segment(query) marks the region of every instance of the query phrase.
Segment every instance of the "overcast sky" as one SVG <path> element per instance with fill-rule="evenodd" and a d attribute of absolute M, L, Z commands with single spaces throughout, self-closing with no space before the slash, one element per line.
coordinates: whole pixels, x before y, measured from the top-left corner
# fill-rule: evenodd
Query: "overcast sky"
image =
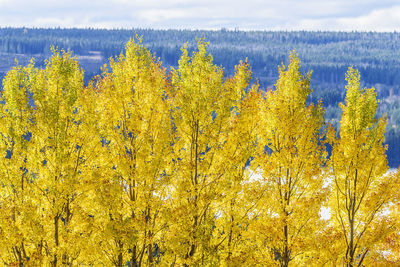
<path fill-rule="evenodd" d="M 349 31 L 353 30 L 364 31 L 400 31 L 400 0 L 278 0 L 91 0 L 0 0 L 0 27 L 13 26 L 40 27 L 82 27 L 115 28 L 198 29 L 218 29 L 222 28 L 248 30 L 334 30 Z"/>

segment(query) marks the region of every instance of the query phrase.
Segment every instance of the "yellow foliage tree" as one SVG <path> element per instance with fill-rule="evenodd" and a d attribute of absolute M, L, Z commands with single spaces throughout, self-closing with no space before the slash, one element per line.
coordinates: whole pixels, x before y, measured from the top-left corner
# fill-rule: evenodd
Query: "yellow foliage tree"
<path fill-rule="evenodd" d="M 252 245 L 246 233 L 246 229 L 255 219 L 254 213 L 255 205 L 259 199 L 258 195 L 253 193 L 259 184 L 251 180 L 253 175 L 249 167 L 252 157 L 256 154 L 258 131 L 258 108 L 262 98 L 262 94 L 259 90 L 258 85 L 254 85 L 248 89 L 249 84 L 251 77 L 250 67 L 247 62 L 243 62 L 236 67 L 235 77 L 226 80 L 226 86 L 230 87 L 230 91 L 234 92 L 233 97 L 234 101 L 229 120 L 225 124 L 226 129 L 223 135 L 224 145 L 222 151 L 217 156 L 217 160 L 224 163 L 224 174 L 221 182 L 222 192 L 217 201 L 217 218 L 215 222 L 215 231 L 213 231 L 213 249 L 217 250 L 213 256 L 220 265 L 227 266 L 235 266 L 251 264 L 251 255 L 255 252 L 251 249 L 249 249 Z"/>
<path fill-rule="evenodd" d="M 8 166 L 5 170 L 11 179 L 7 186 L 15 188 L 13 195 L 3 189 L 3 194 L 18 200 L 18 212 L 16 205 L 12 208 L 17 216 L 8 217 L 14 224 L 14 230 L 18 237 L 11 244 L 20 264 L 25 264 L 29 258 L 30 262 L 56 266 L 60 264 L 71 264 L 77 260 L 81 251 L 80 246 L 83 241 L 84 226 L 80 220 L 80 197 L 84 191 L 81 172 L 84 167 L 86 151 L 90 138 L 83 130 L 85 124 L 80 120 L 82 113 L 79 107 L 79 96 L 83 88 L 83 72 L 80 68 L 76 59 L 72 58 L 70 54 L 53 49 L 53 56 L 46 64 L 44 70 L 35 68 L 33 62 L 26 68 L 17 67 L 9 73 L 3 94 L 4 103 L 2 120 L 3 124 L 2 136 L 8 155 L 2 162 Z M 9 129 L 4 131 L 4 126 Z M 6 204 L 1 206 L 6 209 Z"/>
<path fill-rule="evenodd" d="M 204 41 L 200 39 L 196 50 L 190 57 L 187 46 L 183 48 L 178 68 L 168 73 L 150 52 L 136 39 L 128 42 L 123 53 L 103 69 L 103 73 L 84 87 L 82 69 L 70 53 L 53 49 L 53 55 L 41 70 L 32 63 L 25 67 L 17 66 L 7 73 L 1 93 L 0 118 L 0 263 L 9 266 L 58 266 L 62 265 L 117 266 L 321 266 L 325 265 L 366 266 L 398 266 L 400 246 L 400 195 L 400 172 L 388 173 L 384 142 L 386 118 L 375 119 L 378 103 L 374 89 L 361 89 L 359 72 L 351 67 L 346 76 L 348 83 L 339 136 L 330 127 L 326 138 L 322 104 L 308 104 L 311 74 L 300 74 L 300 61 L 295 53 L 291 53 L 289 65 L 280 67 L 275 89 L 261 92 L 257 83 L 250 85 L 252 76 L 250 65 L 245 61 L 237 65 L 233 77 L 225 78 L 223 69 L 215 65 Z M 328 162 L 325 139 L 332 144 L 332 153 Z M 323 205 L 330 211 L 330 218 L 320 218 Z"/>
<path fill-rule="evenodd" d="M 397 175 L 386 175 L 388 168 L 385 152 L 384 139 L 385 127 L 387 122 L 386 117 L 375 119 L 378 105 L 374 89 L 360 89 L 360 72 L 350 67 L 345 77 L 348 83 L 345 104 L 341 104 L 342 114 L 340 125 L 340 137 L 336 138 L 332 130 L 330 136 L 333 147 L 330 165 L 332 172 L 332 194 L 330 205 L 333 222 L 341 234 L 340 243 L 340 252 L 336 257 L 342 263 L 347 266 L 375 265 L 374 259 L 378 254 L 385 253 L 376 245 L 383 241 L 385 237 L 393 231 L 394 227 L 390 212 L 384 212 L 398 192 Z"/>
<path fill-rule="evenodd" d="M 68 53 L 53 49 L 53 56 L 46 63 L 46 67 L 37 73 L 32 89 L 34 104 L 36 112 L 32 129 L 32 141 L 34 148 L 28 157 L 29 170 L 35 174 L 34 183 L 37 191 L 34 201 L 40 206 L 41 222 L 43 229 L 41 244 L 43 248 L 44 264 L 50 264 L 54 266 L 61 264 L 72 264 L 78 258 L 83 240 L 84 227 L 80 221 L 80 198 L 84 191 L 82 172 L 84 166 L 86 151 L 90 151 L 89 141 L 91 137 L 85 134 L 83 123 L 80 119 L 82 115 L 79 109 L 79 98 L 83 89 L 83 71 L 79 66 L 78 61 Z"/>
<path fill-rule="evenodd" d="M 2 187 L 0 199 L 1 203 L 0 210 L 0 253 L 3 264 L 7 265 L 11 265 L 12 263 L 25 264 L 34 256 L 36 245 L 41 241 L 37 239 L 37 235 L 42 229 L 37 219 L 39 209 L 32 198 L 36 192 L 32 186 L 32 177 L 27 168 L 27 158 L 32 149 L 30 140 L 32 135 L 32 129 L 34 121 L 35 111 L 31 101 L 32 84 L 37 71 L 32 62 L 29 66 L 25 67 L 18 66 L 9 71 L 4 81 L 3 86 L 0 124 L 1 140 L 0 144 L 2 153 L 1 165 Z"/>
<path fill-rule="evenodd" d="M 322 226 L 319 217 L 320 208 L 327 195 L 327 190 L 323 188 L 323 176 L 321 171 L 326 158 L 325 147 L 321 144 L 323 119 L 323 109 L 321 105 L 307 104 L 307 99 L 310 93 L 310 73 L 303 76 L 300 72 L 300 62 L 296 54 L 292 52 L 288 67 L 283 66 L 279 68 L 279 78 L 275 86 L 276 90 L 267 91 L 259 117 L 260 129 L 259 152 L 256 159 L 259 165 L 254 171 L 261 174 L 262 178 L 261 188 L 264 195 L 262 205 L 258 207 L 259 219 L 257 226 L 253 229 L 253 237 L 260 246 L 259 250 L 266 253 L 258 253 L 258 264 L 288 266 L 290 262 L 297 266 L 304 264 L 312 257 L 311 248 L 314 242 L 314 232 Z"/>
<path fill-rule="evenodd" d="M 96 234 L 95 241 L 101 244 L 102 264 L 109 265 L 122 266 L 129 262 L 132 266 L 153 265 L 161 242 L 159 240 L 164 227 L 160 222 L 164 209 L 164 202 L 167 197 L 166 192 L 170 177 L 168 167 L 170 163 L 170 118 L 167 95 L 167 83 L 165 71 L 146 48 L 137 41 L 131 40 L 126 46 L 125 53 L 110 62 L 111 72 L 106 70 L 97 85 L 97 105 L 98 129 L 97 138 L 103 142 L 103 147 L 99 150 L 100 156 L 95 164 L 100 168 L 92 174 L 96 185 L 93 200 L 96 204 L 92 207 Z"/>
<path fill-rule="evenodd" d="M 221 211 L 217 205 L 218 201 L 224 193 L 224 181 L 227 170 L 233 162 L 225 161 L 223 155 L 227 153 L 227 141 L 230 137 L 235 110 L 234 106 L 238 104 L 243 96 L 243 90 L 248 85 L 250 73 L 247 63 L 240 65 L 234 78 L 224 81 L 222 69 L 213 64 L 212 56 L 206 52 L 207 44 L 201 39 L 198 43 L 198 50 L 189 58 L 187 48 L 182 49 L 183 53 L 179 61 L 179 68 L 171 72 L 172 89 L 171 93 L 173 105 L 172 121 L 174 125 L 174 168 L 171 192 L 171 197 L 168 201 L 171 209 L 171 217 L 168 217 L 170 233 L 164 238 L 168 249 L 165 256 L 166 262 L 173 264 L 195 265 L 216 264 L 219 242 L 214 242 L 213 235 L 216 230 L 215 226 L 218 215 Z"/>

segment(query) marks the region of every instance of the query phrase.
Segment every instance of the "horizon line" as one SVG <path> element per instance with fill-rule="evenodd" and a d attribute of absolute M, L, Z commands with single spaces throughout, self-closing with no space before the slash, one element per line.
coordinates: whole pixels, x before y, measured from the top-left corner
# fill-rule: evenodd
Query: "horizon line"
<path fill-rule="evenodd" d="M 45 27 L 41 26 L 38 27 L 34 26 L 0 26 L 0 30 L 3 29 L 30 29 L 35 30 L 39 29 L 50 30 L 100 30 L 119 31 L 142 30 L 167 31 L 189 31 L 193 32 L 198 31 L 219 32 L 217 31 L 226 32 L 289 32 L 302 32 L 337 33 L 400 33 L 400 28 L 399 31 L 395 30 L 390 31 L 372 30 L 325 30 L 321 29 L 317 30 L 309 30 L 305 29 L 301 30 L 295 29 L 249 29 L 237 27 L 206 28 L 172 28 L 132 27 L 112 27 L 108 28 L 106 27 L 84 26 L 49 26 Z"/>

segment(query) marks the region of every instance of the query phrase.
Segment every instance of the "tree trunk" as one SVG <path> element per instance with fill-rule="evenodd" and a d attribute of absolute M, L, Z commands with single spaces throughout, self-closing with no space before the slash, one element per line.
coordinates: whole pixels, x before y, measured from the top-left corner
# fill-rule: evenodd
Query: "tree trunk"
<path fill-rule="evenodd" d="M 56 250 L 58 249 L 59 243 L 59 217 L 57 214 L 54 218 L 54 223 L 55 231 L 54 235 L 55 241 Z M 53 264 L 52 264 L 53 266 L 57 266 L 58 257 L 57 256 L 57 250 L 54 255 Z"/>
<path fill-rule="evenodd" d="M 287 267 L 289 266 L 290 258 L 290 252 L 288 246 L 288 227 L 286 224 L 284 227 L 284 230 L 285 244 L 283 253 L 281 266 L 283 267 Z"/>

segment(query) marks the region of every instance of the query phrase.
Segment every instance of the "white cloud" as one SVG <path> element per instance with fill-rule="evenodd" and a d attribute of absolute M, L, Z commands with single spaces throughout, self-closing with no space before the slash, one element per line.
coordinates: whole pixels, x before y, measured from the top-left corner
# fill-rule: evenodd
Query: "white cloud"
<path fill-rule="evenodd" d="M 95 1 L 83 0 L 58 1 L 54 0 L 0 0 L 0 26 L 29 26 L 44 27 L 48 26 L 75 27 L 103 27 L 107 28 L 124 27 L 185 28 L 208 28 L 218 29 L 222 27 L 248 29 L 321 30 L 369 30 L 392 31 L 399 28 L 400 9 L 397 0 L 351 0 L 332 0 L 328 1 L 316 0 L 246 0 L 105 0 L 99 0 Z"/>
<path fill-rule="evenodd" d="M 400 5 L 396 6 L 390 8 L 380 9 L 372 11 L 371 13 L 367 15 L 354 18 L 344 18 L 338 20 L 339 24 L 348 29 L 355 28 L 358 30 L 365 30 L 386 31 L 390 31 L 397 28 L 398 31 L 400 28 Z"/>
<path fill-rule="evenodd" d="M 349 17 L 313 19 L 302 19 L 298 25 L 289 25 L 294 29 L 324 30 L 338 30 L 349 31 L 353 30 L 362 31 L 389 31 L 400 30 L 400 5 L 387 8 L 374 10 L 369 13 L 365 15 L 354 17 Z"/>

